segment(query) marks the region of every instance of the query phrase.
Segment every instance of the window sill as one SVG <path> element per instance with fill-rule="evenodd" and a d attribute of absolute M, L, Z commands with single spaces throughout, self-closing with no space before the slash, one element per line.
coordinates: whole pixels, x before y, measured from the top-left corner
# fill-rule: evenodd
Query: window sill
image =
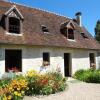
<path fill-rule="evenodd" d="M 45 34 L 51 34 L 48 32 L 42 32 Z"/>
<path fill-rule="evenodd" d="M 76 40 L 74 39 L 68 39 L 66 40 L 76 42 Z"/>
<path fill-rule="evenodd" d="M 19 36 L 23 36 L 23 33 L 18 34 L 16 33 L 12 33 L 6 32 L 7 35 Z"/>

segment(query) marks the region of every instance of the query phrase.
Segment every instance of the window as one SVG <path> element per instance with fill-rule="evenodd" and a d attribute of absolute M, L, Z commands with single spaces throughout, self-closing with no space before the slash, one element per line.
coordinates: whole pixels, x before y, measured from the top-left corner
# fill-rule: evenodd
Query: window
<path fill-rule="evenodd" d="M 90 53 L 89 55 L 90 63 L 90 67 L 95 69 L 96 65 L 95 64 L 95 54 L 94 53 Z"/>
<path fill-rule="evenodd" d="M 42 30 L 45 34 L 45 32 L 48 33 L 49 31 L 47 27 L 43 25 L 41 26 L 42 28 Z"/>
<path fill-rule="evenodd" d="M 65 28 L 60 30 L 62 34 L 66 37 L 67 37 L 67 29 Z"/>
<path fill-rule="evenodd" d="M 69 28 L 65 28 L 60 30 L 62 34 L 68 38 L 68 39 L 72 39 L 73 41 L 74 37 L 74 30 Z"/>
<path fill-rule="evenodd" d="M 17 18 L 13 17 L 9 17 L 9 22 L 8 29 L 9 33 L 13 33 L 20 34 L 20 20 Z"/>
<path fill-rule="evenodd" d="M 22 71 L 22 51 L 21 50 L 17 50 L 7 49 L 5 51 L 5 68 L 6 72 L 13 71 L 13 72 L 17 72 Z"/>
<path fill-rule="evenodd" d="M 17 35 L 22 36 L 20 35 L 22 32 L 22 23 L 24 19 L 23 15 L 22 15 L 15 5 L 13 5 L 9 10 L 4 13 L 5 17 L 5 28 L 7 32 L 5 33 L 10 34 L 8 33 L 13 34 L 19 34 Z"/>
<path fill-rule="evenodd" d="M 81 33 L 81 36 L 84 38 L 88 38 L 88 37 L 85 33 Z"/>
<path fill-rule="evenodd" d="M 43 61 L 48 61 L 49 63 L 49 53 L 43 53 Z"/>
<path fill-rule="evenodd" d="M 74 30 L 72 29 L 68 29 L 68 39 L 74 39 Z"/>
<path fill-rule="evenodd" d="M 50 63 L 50 57 L 48 52 L 44 52 L 46 53 L 43 53 L 43 66 L 49 65 Z"/>

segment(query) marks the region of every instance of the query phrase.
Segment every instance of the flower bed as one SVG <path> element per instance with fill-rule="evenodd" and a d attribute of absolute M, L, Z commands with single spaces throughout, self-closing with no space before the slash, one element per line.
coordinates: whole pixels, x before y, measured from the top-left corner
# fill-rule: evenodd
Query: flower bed
<path fill-rule="evenodd" d="M 93 69 L 85 70 L 82 69 L 77 71 L 76 72 L 73 77 L 81 81 L 87 82 L 90 83 L 100 83 L 100 70 L 95 70 Z"/>
<path fill-rule="evenodd" d="M 2 84 L 0 86 L 0 100 L 22 100 L 25 95 L 27 96 L 42 95 L 47 95 L 55 93 L 61 91 L 65 90 L 66 86 L 66 78 L 62 78 L 64 77 L 60 74 L 62 73 L 56 72 L 49 72 L 45 74 L 43 74 L 43 75 L 36 72 L 36 71 L 33 70 L 28 72 L 27 71 L 26 75 L 22 76 L 24 75 L 15 75 L 17 76 L 12 79 L 4 79 L 0 80 Z"/>

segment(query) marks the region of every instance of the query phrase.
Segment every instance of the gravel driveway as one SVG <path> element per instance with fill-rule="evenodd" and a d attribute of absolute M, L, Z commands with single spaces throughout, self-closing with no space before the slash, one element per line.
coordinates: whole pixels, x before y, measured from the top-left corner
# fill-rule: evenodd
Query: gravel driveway
<path fill-rule="evenodd" d="M 69 78 L 67 84 L 68 82 L 68 87 L 65 91 L 60 93 L 54 94 L 47 96 L 33 97 L 25 97 L 24 100 L 100 100 L 100 84 L 96 84 L 86 83 L 75 80 L 71 78 Z"/>

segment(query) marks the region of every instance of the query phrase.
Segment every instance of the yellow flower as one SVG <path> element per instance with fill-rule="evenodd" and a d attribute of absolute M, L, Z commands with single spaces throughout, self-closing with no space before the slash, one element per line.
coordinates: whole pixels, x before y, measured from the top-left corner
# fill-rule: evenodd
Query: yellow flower
<path fill-rule="evenodd" d="M 21 93 L 18 93 L 18 96 L 21 97 L 22 96 Z"/>
<path fill-rule="evenodd" d="M 20 89 L 21 88 L 17 88 L 18 92 Z"/>
<path fill-rule="evenodd" d="M 16 95 L 18 95 L 18 92 L 16 91 L 13 93 Z"/>
<path fill-rule="evenodd" d="M 37 71 L 33 70 L 29 71 L 28 71 L 26 75 L 29 77 L 36 76 L 40 75 L 39 74 Z"/>
<path fill-rule="evenodd" d="M 8 89 L 12 91 L 14 89 L 12 87 L 8 87 L 10 88 Z"/>
<path fill-rule="evenodd" d="M 13 99 L 12 98 L 12 96 L 10 95 L 6 98 L 9 100 Z"/>
<path fill-rule="evenodd" d="M 7 97 L 5 96 L 4 95 L 3 100 L 7 100 Z"/>
<path fill-rule="evenodd" d="M 26 92 L 22 91 L 20 92 L 23 94 Z"/>

